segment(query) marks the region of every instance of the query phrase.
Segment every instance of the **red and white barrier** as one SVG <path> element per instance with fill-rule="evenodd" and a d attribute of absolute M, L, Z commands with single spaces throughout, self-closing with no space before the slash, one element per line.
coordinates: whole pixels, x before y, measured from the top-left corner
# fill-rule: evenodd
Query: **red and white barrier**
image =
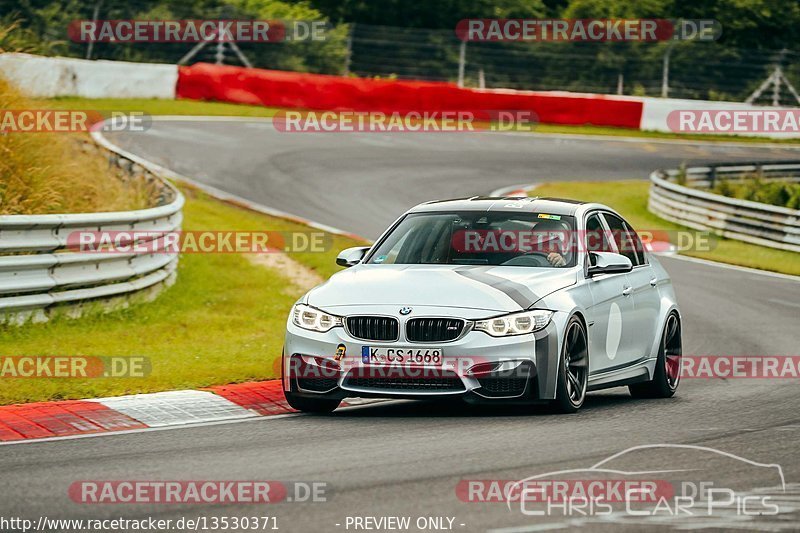
<path fill-rule="evenodd" d="M 540 123 L 579 125 L 586 124 L 633 128 L 640 126 L 642 102 L 634 98 L 560 92 L 545 92 L 502 90 L 483 90 L 460 88 L 450 83 L 435 82 L 378 80 L 213 65 L 200 63 L 187 67 L 180 67 L 176 93 L 178 98 L 209 100 L 287 108 L 396 112 L 417 112 L 468 111 L 478 114 L 488 111 L 533 111 Z"/>
<path fill-rule="evenodd" d="M 467 111 L 479 115 L 488 111 L 532 111 L 539 123 L 552 124 L 605 126 L 667 132 L 755 135 L 769 137 L 798 137 L 800 132 L 773 132 L 736 129 L 711 131 L 677 131 L 674 113 L 688 110 L 718 112 L 723 111 L 733 115 L 750 112 L 758 114 L 775 109 L 740 103 L 589 94 L 553 91 L 523 91 L 496 89 L 484 90 L 460 88 L 451 83 L 411 81 L 376 80 L 202 64 L 180 67 L 176 94 L 180 98 L 221 101 L 284 108 L 299 108 L 313 110 L 338 110 L 427 113 L 454 111 Z"/>
<path fill-rule="evenodd" d="M 72 58 L 36 56 L 28 54 L 8 53 L 0 55 L 0 73 L 29 96 L 39 98 L 48 98 L 64 96 L 75 96 L 89 98 L 149 98 L 174 99 L 178 75 L 178 67 L 174 65 L 97 60 L 93 61 Z"/>
<path fill-rule="evenodd" d="M 726 113 L 725 120 L 719 121 L 732 127 L 737 114 L 742 115 L 753 113 L 762 115 L 766 112 L 791 109 L 759 106 L 736 102 L 711 101 L 646 97 L 641 99 L 643 104 L 642 114 L 639 129 L 645 131 L 654 131 L 702 134 L 707 133 L 736 135 L 759 136 L 771 138 L 787 138 L 800 137 L 800 133 L 789 131 L 785 132 L 763 131 L 756 131 L 751 128 L 741 128 L 746 131 L 724 131 L 708 132 L 676 129 L 675 126 L 680 124 L 678 118 L 674 116 L 670 119 L 671 114 L 688 111 L 707 112 L 707 118 L 715 119 L 719 113 Z M 700 115 L 694 112 L 692 123 L 696 124 Z"/>
<path fill-rule="evenodd" d="M 531 111 L 539 123 L 550 124 L 607 126 L 652 131 L 675 132 L 675 120 L 669 119 L 671 113 L 690 110 L 711 112 L 758 113 L 775 109 L 739 103 L 590 94 L 553 91 L 522 91 L 498 89 L 482 90 L 458 87 L 451 83 L 419 81 L 380 80 L 258 69 L 200 63 L 187 67 L 172 65 L 110 61 L 91 61 L 69 58 L 54 58 L 12 53 L 0 55 L 0 72 L 33 97 L 78 96 L 92 98 L 181 98 L 313 110 L 435 113 L 453 111 L 472 112 L 477 116 L 494 111 Z M 699 131 L 695 133 L 755 135 L 775 138 L 800 136 L 800 132 L 741 131 Z"/>

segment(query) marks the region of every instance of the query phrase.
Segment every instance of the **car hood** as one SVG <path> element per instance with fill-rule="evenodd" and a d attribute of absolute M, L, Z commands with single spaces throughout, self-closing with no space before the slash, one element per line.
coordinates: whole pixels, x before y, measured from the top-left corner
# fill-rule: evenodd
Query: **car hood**
<path fill-rule="evenodd" d="M 454 307 L 503 312 L 511 312 L 526 308 L 547 295 L 577 282 L 577 269 L 567 269 L 500 266 L 428 265 L 357 265 L 334 275 L 325 283 L 310 291 L 307 297 L 308 304 L 322 309 L 350 306 L 384 305 Z"/>

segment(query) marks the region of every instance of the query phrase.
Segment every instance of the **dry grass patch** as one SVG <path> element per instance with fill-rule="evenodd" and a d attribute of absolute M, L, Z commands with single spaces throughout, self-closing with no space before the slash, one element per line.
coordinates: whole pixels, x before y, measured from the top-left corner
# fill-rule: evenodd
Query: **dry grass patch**
<path fill-rule="evenodd" d="M 88 140 L 88 134 L 82 133 L 0 133 L 0 215 L 30 214 L 48 214 L 129 210 L 148 207 L 149 194 L 146 185 L 138 180 L 122 181 L 112 172 L 106 158 L 95 150 L 83 150 L 84 141 Z M 0 77 L 0 110 L 44 109 L 41 102 L 33 103 L 27 99 L 7 81 Z"/>

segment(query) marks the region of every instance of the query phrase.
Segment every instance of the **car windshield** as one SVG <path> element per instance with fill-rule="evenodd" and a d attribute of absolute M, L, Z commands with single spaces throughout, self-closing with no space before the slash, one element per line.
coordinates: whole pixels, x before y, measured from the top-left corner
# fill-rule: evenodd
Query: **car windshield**
<path fill-rule="evenodd" d="M 407 215 L 379 244 L 368 260 L 367 264 L 443 264 L 516 266 L 550 268 L 567 268 L 575 265 L 576 260 L 575 247 L 571 245 L 574 234 L 574 217 L 549 213 L 468 211 L 464 212 L 449 212 L 415 213 Z"/>

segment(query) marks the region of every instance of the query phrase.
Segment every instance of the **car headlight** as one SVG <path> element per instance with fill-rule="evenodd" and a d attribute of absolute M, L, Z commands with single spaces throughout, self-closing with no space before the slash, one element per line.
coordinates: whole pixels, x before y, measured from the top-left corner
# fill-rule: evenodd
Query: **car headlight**
<path fill-rule="evenodd" d="M 476 321 L 473 330 L 482 331 L 492 336 L 497 337 L 526 334 L 534 332 L 544 328 L 548 325 L 554 313 L 548 310 L 534 310 L 524 312 L 516 313 L 484 320 Z"/>
<path fill-rule="evenodd" d="M 304 329 L 321 332 L 326 332 L 337 326 L 342 326 L 342 318 L 338 316 L 332 315 L 303 304 L 298 304 L 293 308 L 292 315 L 292 321 L 295 325 Z"/>

